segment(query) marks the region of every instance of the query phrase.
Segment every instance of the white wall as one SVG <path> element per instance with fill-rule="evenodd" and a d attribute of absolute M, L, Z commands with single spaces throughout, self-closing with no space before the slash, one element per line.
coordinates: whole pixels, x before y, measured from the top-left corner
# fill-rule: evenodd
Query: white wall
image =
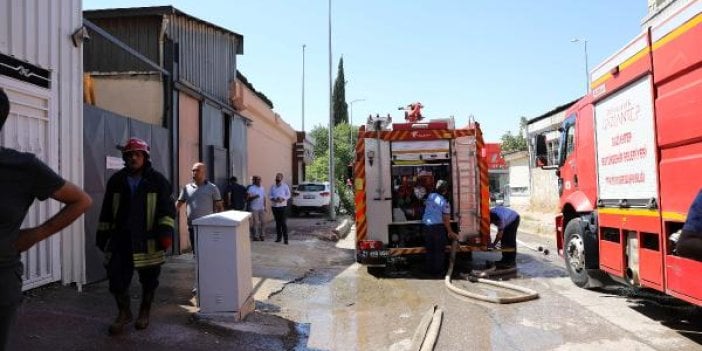
<path fill-rule="evenodd" d="M 66 179 L 82 187 L 84 169 L 83 165 L 82 66 L 82 47 L 73 46 L 71 34 L 82 25 L 82 0 L 0 0 L 0 22 L 3 28 L 0 32 L 0 52 L 41 67 L 51 71 L 51 89 L 35 88 L 9 78 L 0 81 L 1 86 L 13 85 L 15 99 L 45 95 L 47 118 L 45 125 L 27 126 L 14 130 L 26 139 L 17 142 L 20 148 L 40 153 L 46 162 Z M 23 262 L 32 264 L 45 258 L 53 260 L 48 275 L 39 280 L 25 281 L 25 289 L 60 279 L 65 284 L 76 282 L 81 284 L 85 282 L 84 255 L 84 226 L 82 218 L 59 234 L 42 243 L 23 256 Z M 36 215 L 32 220 L 40 223 L 58 210 L 58 205 L 50 200 L 47 210 L 35 210 Z M 7 131 L 3 131 L 3 144 L 10 144 Z M 15 103 L 11 108 L 16 111 L 21 108 Z M 23 118 L 16 114 L 13 118 L 17 120 Z"/>
<path fill-rule="evenodd" d="M 530 176 L 528 152 L 524 151 L 511 154 L 503 155 L 508 166 L 509 174 L 509 187 L 510 191 L 509 196 L 509 202 L 511 207 L 520 207 L 529 205 L 530 193 Z"/>

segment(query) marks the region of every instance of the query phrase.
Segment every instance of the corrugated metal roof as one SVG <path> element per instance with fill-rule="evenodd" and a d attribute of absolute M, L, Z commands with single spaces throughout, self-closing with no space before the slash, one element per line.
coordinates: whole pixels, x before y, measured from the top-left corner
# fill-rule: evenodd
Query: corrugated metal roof
<path fill-rule="evenodd" d="M 577 101 L 581 99 L 583 97 L 580 97 L 576 99 L 565 104 L 558 106 L 551 110 L 541 115 L 528 120 L 526 124 L 531 124 L 538 121 L 548 117 L 554 114 L 562 111 L 567 109 L 577 102 Z"/>
<path fill-rule="evenodd" d="M 227 34 L 235 37 L 239 43 L 236 54 L 243 54 L 243 36 L 240 34 L 190 15 L 172 6 L 155 6 L 153 7 L 115 8 L 111 9 L 87 10 L 83 12 L 84 16 L 89 19 L 119 18 L 123 17 L 146 16 L 152 16 L 175 15 L 182 16 L 213 28 Z"/>

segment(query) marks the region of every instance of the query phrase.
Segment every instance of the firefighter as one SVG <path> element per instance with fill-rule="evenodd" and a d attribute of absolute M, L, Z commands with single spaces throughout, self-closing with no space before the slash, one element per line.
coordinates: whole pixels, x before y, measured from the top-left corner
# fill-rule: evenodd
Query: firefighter
<path fill-rule="evenodd" d="M 96 242 L 99 249 L 104 252 L 110 292 L 114 295 L 118 309 L 118 315 L 109 328 L 110 336 L 122 333 L 126 324 L 132 321 L 129 288 L 134 271 L 137 271 L 142 288 L 142 300 L 135 328 L 144 329 L 148 327 L 150 311 L 162 264 L 165 262 L 165 251 L 171 247 L 174 228 L 175 207 L 170 183 L 163 175 L 152 168 L 150 160 L 150 148 L 146 142 L 137 138 L 132 138 L 121 148 L 125 167 L 112 176 L 108 181 L 99 221 Z"/>
<path fill-rule="evenodd" d="M 676 246 L 676 251 L 678 255 L 684 257 L 700 261 L 702 261 L 702 190 L 696 196 L 688 211 L 687 218 L 683 227 L 682 232 Z"/>
<path fill-rule="evenodd" d="M 424 214 L 422 218 L 426 252 L 426 270 L 428 275 L 435 276 L 443 275 L 445 257 L 444 250 L 447 243 L 447 236 L 452 240 L 458 240 L 458 234 L 452 230 L 450 220 L 451 208 L 446 196 L 448 192 L 448 183 L 444 180 L 438 180 L 436 186 L 436 190 L 429 195 L 426 200 Z"/>
<path fill-rule="evenodd" d="M 494 240 L 489 246 L 490 249 L 504 249 L 501 260 L 495 263 L 496 268 L 501 269 L 507 269 L 516 267 L 516 236 L 520 221 L 520 217 L 517 212 L 509 208 L 502 206 L 495 206 L 490 211 L 490 222 L 497 227 L 498 231 Z"/>

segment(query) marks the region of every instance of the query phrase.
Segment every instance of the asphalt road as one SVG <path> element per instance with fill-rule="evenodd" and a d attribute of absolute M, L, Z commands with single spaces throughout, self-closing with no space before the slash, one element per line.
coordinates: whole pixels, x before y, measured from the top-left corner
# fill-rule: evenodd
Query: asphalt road
<path fill-rule="evenodd" d="M 508 281 L 539 291 L 540 299 L 533 301 L 507 305 L 498 305 L 459 298 L 447 291 L 442 280 L 421 278 L 421 261 L 381 277 L 370 275 L 365 268 L 353 262 L 352 256 L 329 265 L 316 267 L 268 299 L 267 303 L 280 307 L 274 314 L 296 322 L 301 336 L 297 349 L 340 350 L 408 350 L 416 327 L 427 310 L 435 304 L 445 312 L 435 350 L 702 350 L 702 314 L 699 309 L 676 300 L 644 292 L 615 287 L 591 291 L 578 288 L 570 282 L 560 257 L 556 256 L 553 243 L 547 238 L 520 233 L 519 239 L 534 246 L 542 246 L 553 251 L 547 256 L 523 247 L 519 248 L 518 273 Z M 353 233 L 330 249 L 330 253 L 339 250 L 347 257 L 353 247 Z M 459 285 L 469 290 L 491 294 L 506 294 L 465 281 L 457 281 Z M 498 253 L 475 253 L 472 263 L 476 265 L 500 258 Z M 468 270 L 470 263 L 465 262 L 459 269 Z"/>
<path fill-rule="evenodd" d="M 339 242 L 326 240 L 335 224 L 318 215 L 289 219 L 290 245 L 272 242 L 273 227 L 269 226 L 267 241 L 252 243 L 253 283 L 256 310 L 240 323 L 209 323 L 196 321 L 192 316 L 196 308 L 190 294 L 194 269 L 192 257 L 185 255 L 171 258 L 164 268 L 150 327 L 144 331 L 129 330 L 121 337 L 108 337 L 105 331 L 114 314 L 114 305 L 105 282 L 90 284 L 80 292 L 69 286 L 53 285 L 28 292 L 13 333 L 12 350 L 173 350 L 409 350 L 412 336 L 426 311 L 435 304 L 445 312 L 435 350 L 702 350 L 702 314 L 699 309 L 673 299 L 616 287 L 593 291 L 576 288 L 568 278 L 561 258 L 552 253 L 549 257 L 520 246 L 518 256 L 518 273 L 508 281 L 540 292 L 539 300 L 509 305 L 498 305 L 459 298 L 446 290 L 442 279 L 425 279 L 419 274 L 421 262 L 411 264 L 382 277 L 372 275 L 354 260 L 354 232 Z M 550 238 L 519 233 L 519 240 L 555 251 Z M 472 263 L 477 265 L 500 258 L 498 253 L 475 253 Z M 466 289 L 493 294 L 505 294 L 465 281 L 454 281 Z M 135 281 L 132 287 L 133 306 L 139 302 L 139 288 Z M 468 270 L 471 263 L 463 261 L 457 270 Z"/>

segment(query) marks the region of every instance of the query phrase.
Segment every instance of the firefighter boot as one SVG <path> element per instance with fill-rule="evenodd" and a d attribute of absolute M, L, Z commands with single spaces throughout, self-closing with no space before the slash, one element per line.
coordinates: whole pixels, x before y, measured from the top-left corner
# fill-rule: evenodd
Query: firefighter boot
<path fill-rule="evenodd" d="M 116 335 L 121 334 L 124 330 L 125 325 L 131 322 L 133 317 L 131 312 L 130 305 L 130 297 L 128 293 L 122 294 L 114 294 L 115 298 L 118 308 L 118 315 L 113 323 L 109 327 L 109 335 Z"/>
<path fill-rule="evenodd" d="M 142 295 L 142 301 L 138 317 L 135 323 L 135 329 L 142 330 L 147 328 L 149 324 L 150 312 L 151 307 L 154 297 L 154 291 L 145 291 Z"/>

